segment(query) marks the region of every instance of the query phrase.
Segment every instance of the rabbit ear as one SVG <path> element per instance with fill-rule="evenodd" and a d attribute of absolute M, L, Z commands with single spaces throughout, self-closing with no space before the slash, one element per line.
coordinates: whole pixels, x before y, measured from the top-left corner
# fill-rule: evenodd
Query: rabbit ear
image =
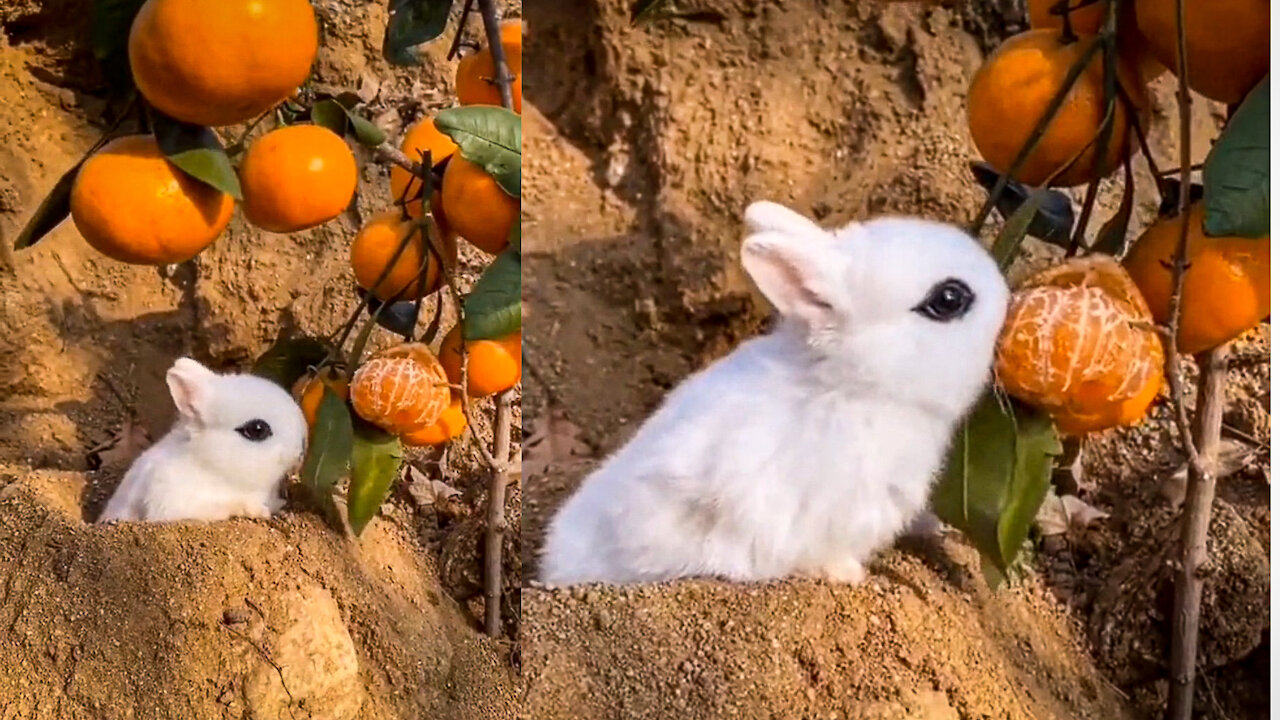
<path fill-rule="evenodd" d="M 217 376 L 200 363 L 190 358 L 183 357 L 177 360 L 166 375 L 166 382 L 179 413 L 186 418 L 202 423 L 210 401 L 211 389 L 211 380 Z"/>
<path fill-rule="evenodd" d="M 836 284 L 832 270 L 837 264 L 828 238 L 801 237 L 777 232 L 767 232 L 748 237 L 742 248 L 742 265 L 762 292 L 783 316 L 800 319 L 812 327 L 829 324 L 835 315 Z"/>
<path fill-rule="evenodd" d="M 748 206 L 744 213 L 744 219 L 749 233 L 758 233 L 772 231 L 799 235 L 826 234 L 823 229 L 807 217 L 782 205 L 767 201 L 757 201 Z"/>

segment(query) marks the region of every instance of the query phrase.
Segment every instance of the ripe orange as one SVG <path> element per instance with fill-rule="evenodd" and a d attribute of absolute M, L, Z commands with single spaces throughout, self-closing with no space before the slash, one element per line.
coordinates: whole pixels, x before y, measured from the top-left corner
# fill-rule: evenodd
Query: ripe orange
<path fill-rule="evenodd" d="M 438 290 L 443 279 L 439 259 L 430 251 L 420 230 L 414 230 L 412 219 L 405 219 L 399 209 L 381 213 L 372 217 L 358 233 L 351 244 L 350 259 L 357 284 L 367 291 L 372 289 L 407 234 L 413 232 L 414 236 L 393 266 L 391 271 L 374 292 L 375 296 L 384 301 L 415 300 Z M 451 235 L 440 234 L 446 263 L 451 265 L 456 261 L 457 245 Z M 424 261 L 428 262 L 425 283 L 419 282 L 420 270 Z"/>
<path fill-rule="evenodd" d="M 401 150 L 414 161 L 422 162 L 426 151 L 431 153 L 433 168 L 446 160 L 457 150 L 457 146 L 449 136 L 436 129 L 433 118 L 427 117 L 410 127 L 401 144 Z M 421 195 L 421 182 L 408 171 L 397 165 L 393 165 L 390 172 L 391 195 L 394 202 L 411 201 L 416 197 Z"/>
<path fill-rule="evenodd" d="M 459 153 L 451 159 L 444 174 L 441 201 L 444 213 L 451 228 L 478 248 L 490 254 L 497 254 L 506 248 L 512 227 L 519 219 L 520 206 L 519 199 L 508 195 L 483 168 L 467 160 Z"/>
<path fill-rule="evenodd" d="M 1225 343 L 1252 328 L 1270 314 L 1270 238 L 1207 237 L 1203 231 L 1204 208 L 1202 201 L 1190 206 L 1190 225 L 1188 235 L 1188 267 L 1185 276 L 1177 345 L 1181 352 L 1196 354 Z M 1172 265 L 1176 253 L 1181 223 L 1180 216 L 1159 219 L 1138 238 L 1124 260 L 1124 265 L 1149 305 L 1156 323 L 1167 323 L 1173 286 Z"/>
<path fill-rule="evenodd" d="M 134 80 L 141 94 L 156 108 L 173 117 L 196 125 L 223 126 L 249 121 L 284 100 L 307 79 L 317 51 L 319 29 L 309 0 L 146 0 L 133 23 L 127 44 Z"/>
<path fill-rule="evenodd" d="M 997 347 L 996 375 L 1008 393 L 1048 412 L 1061 433 L 1073 436 L 1140 421 L 1162 386 L 1163 351 L 1157 332 L 1138 324 L 1151 324 L 1152 316 L 1137 288 L 1119 264 L 1108 255 L 1093 255 L 1073 259 L 1028 278 L 1013 295 Z"/>
<path fill-rule="evenodd" d="M 243 208 L 246 219 L 255 226 L 276 233 L 296 232 L 320 225 L 336 217 L 349 205 L 357 186 L 357 170 L 355 158 L 344 140 L 328 129 L 314 125 L 293 125 L 274 130 L 252 143 L 241 165 L 240 176 L 244 198 Z"/>
<path fill-rule="evenodd" d="M 327 366 L 317 373 L 304 375 L 294 384 L 293 393 L 303 412 L 309 427 L 314 428 L 320 404 L 323 397 L 323 391 L 326 386 L 339 397 L 342 401 L 346 402 L 349 396 L 349 381 L 334 366 Z"/>
<path fill-rule="evenodd" d="M 1190 88 L 1211 99 L 1230 104 L 1239 101 L 1269 72 L 1270 0 L 1185 0 L 1185 25 L 1187 49 L 1188 81 Z M 1152 52 L 1164 66 L 1176 74 L 1178 58 L 1176 13 L 1178 0 L 1135 0 L 1138 25 Z"/>
<path fill-rule="evenodd" d="M 1122 61 L 1140 69 L 1144 81 L 1149 82 L 1165 72 L 1165 68 L 1151 52 L 1137 25 L 1136 14 L 1132 2 L 1122 2 L 1119 8 L 1117 45 Z M 1075 7 L 1080 0 L 1068 0 L 1072 31 L 1080 35 L 1093 35 L 1099 32 L 1105 19 L 1106 4 L 1101 2 Z M 1050 10 L 1059 0 L 1028 0 L 1028 18 L 1031 29 L 1051 29 L 1060 33 L 1063 25 L 1061 16 L 1051 15 Z"/>
<path fill-rule="evenodd" d="M 167 161 L 154 138 L 149 135 L 132 135 L 113 139 L 91 156 L 79 170 L 71 191 L 70 208 L 74 224 L 88 243 L 106 256 L 126 263 L 162 265 L 189 260 L 211 244 L 230 222 L 234 208 L 233 198 L 185 174 Z"/>
<path fill-rule="evenodd" d="M 443 368 L 437 359 L 426 346 L 420 343 L 408 343 L 393 347 L 376 354 L 356 371 L 352 378 L 351 391 L 352 406 L 360 417 L 390 433 L 398 435 L 411 434 L 425 429 L 433 425 L 449 405 L 451 396 Z"/>
<path fill-rule="evenodd" d="M 456 396 L 433 424 L 422 430 L 404 435 L 401 439 L 406 446 L 430 446 L 443 444 L 461 435 L 466 427 L 467 421 L 462 407 L 460 398 Z"/>
<path fill-rule="evenodd" d="M 1056 29 L 1030 30 L 1007 39 L 974 75 L 968 94 L 967 106 L 969 126 L 975 145 L 984 159 L 1001 172 L 1007 171 L 1076 61 L 1087 48 L 1087 40 L 1063 44 Z M 1016 179 L 1033 186 L 1047 181 L 1060 167 L 1068 166 L 1050 185 L 1069 186 L 1085 183 L 1092 179 L 1097 145 L 1095 141 L 1105 117 L 1104 70 L 1100 53 L 1080 76 Z M 1121 106 L 1113 125 L 1111 139 L 1106 147 L 1103 173 L 1110 174 L 1123 161 L 1124 137 L 1136 123 Z M 1148 104 L 1137 71 L 1126 63 L 1120 63 L 1120 82 L 1142 113 Z M 1131 142 L 1130 154 L 1138 145 Z"/>
<path fill-rule="evenodd" d="M 516 332 L 504 337 L 490 340 L 475 340 L 466 342 L 467 360 L 467 394 L 471 397 L 484 397 L 508 390 L 519 382 L 521 375 L 521 332 Z M 462 346 L 461 325 L 456 325 L 443 339 L 440 348 L 440 360 L 450 384 L 457 385 L 461 384 Z"/>
<path fill-rule="evenodd" d="M 501 97 L 496 85 L 491 80 L 496 76 L 496 66 L 487 45 L 479 51 L 463 57 L 457 65 L 455 79 L 455 91 L 460 105 L 501 105 Z M 511 74 L 515 76 L 512 88 L 513 110 L 520 114 L 522 106 L 522 23 L 518 20 L 510 20 L 503 23 L 501 29 L 502 45 Z"/>

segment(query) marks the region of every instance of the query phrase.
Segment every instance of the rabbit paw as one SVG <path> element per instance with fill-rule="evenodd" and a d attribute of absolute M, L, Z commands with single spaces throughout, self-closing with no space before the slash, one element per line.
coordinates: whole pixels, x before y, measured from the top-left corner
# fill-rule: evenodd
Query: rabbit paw
<path fill-rule="evenodd" d="M 806 575 L 834 583 L 854 585 L 861 583 L 867 574 L 861 562 L 850 556 L 847 556 L 824 564 L 811 569 Z"/>

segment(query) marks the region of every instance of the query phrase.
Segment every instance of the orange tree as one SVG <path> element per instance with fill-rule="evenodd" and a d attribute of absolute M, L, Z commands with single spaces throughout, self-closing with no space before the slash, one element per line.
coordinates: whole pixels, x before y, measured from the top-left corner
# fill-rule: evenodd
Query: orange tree
<path fill-rule="evenodd" d="M 1197 628 L 1223 401 L 1225 350 L 1228 343 L 1269 316 L 1269 4 L 1264 0 L 1039 0 L 1030 3 L 1032 29 L 1007 40 L 972 78 L 967 111 L 975 145 L 985 161 L 973 169 L 989 196 L 970 228 L 976 235 L 994 208 L 1005 218 L 991 249 L 1001 267 L 1008 267 L 1027 234 L 1063 246 L 1067 258 L 1016 286 L 997 348 L 994 383 L 958 432 L 932 500 L 935 513 L 966 535 L 980 552 L 989 581 L 1000 582 L 1025 548 L 1036 512 L 1048 494 L 1055 459 L 1090 433 L 1142 421 L 1167 383 L 1178 441 L 1190 460 L 1176 567 L 1168 713 L 1170 720 L 1190 719 L 1194 695 Z M 1179 81 L 1180 163 L 1172 172 L 1158 169 L 1145 141 L 1148 102 L 1145 84 L 1167 70 Z M 1229 103 L 1227 124 L 1203 161 L 1201 183 L 1191 182 L 1190 91 Z M 1159 216 L 1131 243 L 1127 241 L 1134 205 L 1133 158 L 1139 150 L 1163 197 Z M 1101 181 L 1119 172 L 1123 190 L 1118 210 L 1091 235 L 1087 231 Z M 1192 354 L 1200 368 L 1195 416 L 1190 418 L 1179 358 Z M 1088 184 L 1078 219 L 1068 196 L 1048 188 Z"/>
<path fill-rule="evenodd" d="M 507 477 L 510 466 L 511 399 L 520 378 L 520 121 L 518 103 L 522 25 L 519 20 L 500 22 L 495 0 L 466 0 L 448 58 L 457 56 L 475 3 L 487 38 L 457 65 L 459 103 L 415 125 L 397 149 L 365 115 L 355 92 L 319 93 L 307 83 L 318 49 L 318 25 L 310 0 L 97 0 L 93 9 L 91 47 L 112 89 L 110 127 L 80 162 L 58 181 L 16 239 L 15 250 L 31 247 L 69 216 L 88 244 L 116 261 L 163 266 L 190 261 L 218 239 L 239 203 L 249 224 L 270 232 L 289 233 L 316 227 L 337 217 L 357 201 L 357 166 L 349 141 L 369 147 L 380 161 L 393 164 L 391 208 L 369 220 L 351 243 L 351 262 L 358 296 L 348 320 L 328 337 L 282 337 L 256 361 L 254 371 L 294 391 L 311 428 L 301 479 L 314 506 L 339 530 L 360 536 L 404 471 L 404 446 L 444 445 L 469 429 L 490 469 L 489 528 L 485 557 L 486 630 L 496 635 L 501 628 L 501 536 Z M 393 0 L 382 52 L 389 62 L 406 67 L 422 63 L 421 47 L 444 35 L 453 0 Z M 459 236 L 493 258 L 468 292 L 462 292 L 456 272 Z M 473 400 L 494 395 L 493 448 L 481 443 L 473 420 Z M 459 320 L 448 336 L 445 363 L 428 347 L 439 340 L 445 303 L 454 304 Z M 365 349 L 377 325 L 403 337 L 403 343 L 366 358 Z M 433 297 L 434 315 L 419 334 L 423 304 Z M 345 514 L 334 499 L 345 479 Z"/>

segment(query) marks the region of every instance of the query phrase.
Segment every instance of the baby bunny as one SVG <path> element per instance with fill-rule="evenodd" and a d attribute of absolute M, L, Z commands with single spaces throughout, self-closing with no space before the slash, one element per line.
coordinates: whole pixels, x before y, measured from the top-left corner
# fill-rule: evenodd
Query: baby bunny
<path fill-rule="evenodd" d="M 801 574 L 854 584 L 864 577 L 863 563 L 920 518 L 953 433 L 988 381 L 996 337 L 1005 316 L 1009 290 L 993 259 L 974 239 L 955 227 L 918 219 L 883 217 L 829 231 L 781 205 L 757 201 L 744 213 L 749 234 L 742 247 L 742 266 L 781 316 L 778 326 L 683 381 L 629 441 L 588 478 L 551 521 L 542 561 L 541 580 L 551 585 L 646 582 L 693 576 L 717 576 L 736 581 L 759 581 Z"/>
<path fill-rule="evenodd" d="M 165 379 L 179 414 L 174 428 L 135 460 L 98 521 L 126 520 L 159 522 L 183 520 L 217 521 L 236 516 L 268 518 L 285 504 L 278 491 L 282 479 L 302 459 L 307 431 L 305 417 L 289 393 L 271 381 L 251 375 L 218 375 L 191 358 L 180 358 L 170 368 Z"/>

